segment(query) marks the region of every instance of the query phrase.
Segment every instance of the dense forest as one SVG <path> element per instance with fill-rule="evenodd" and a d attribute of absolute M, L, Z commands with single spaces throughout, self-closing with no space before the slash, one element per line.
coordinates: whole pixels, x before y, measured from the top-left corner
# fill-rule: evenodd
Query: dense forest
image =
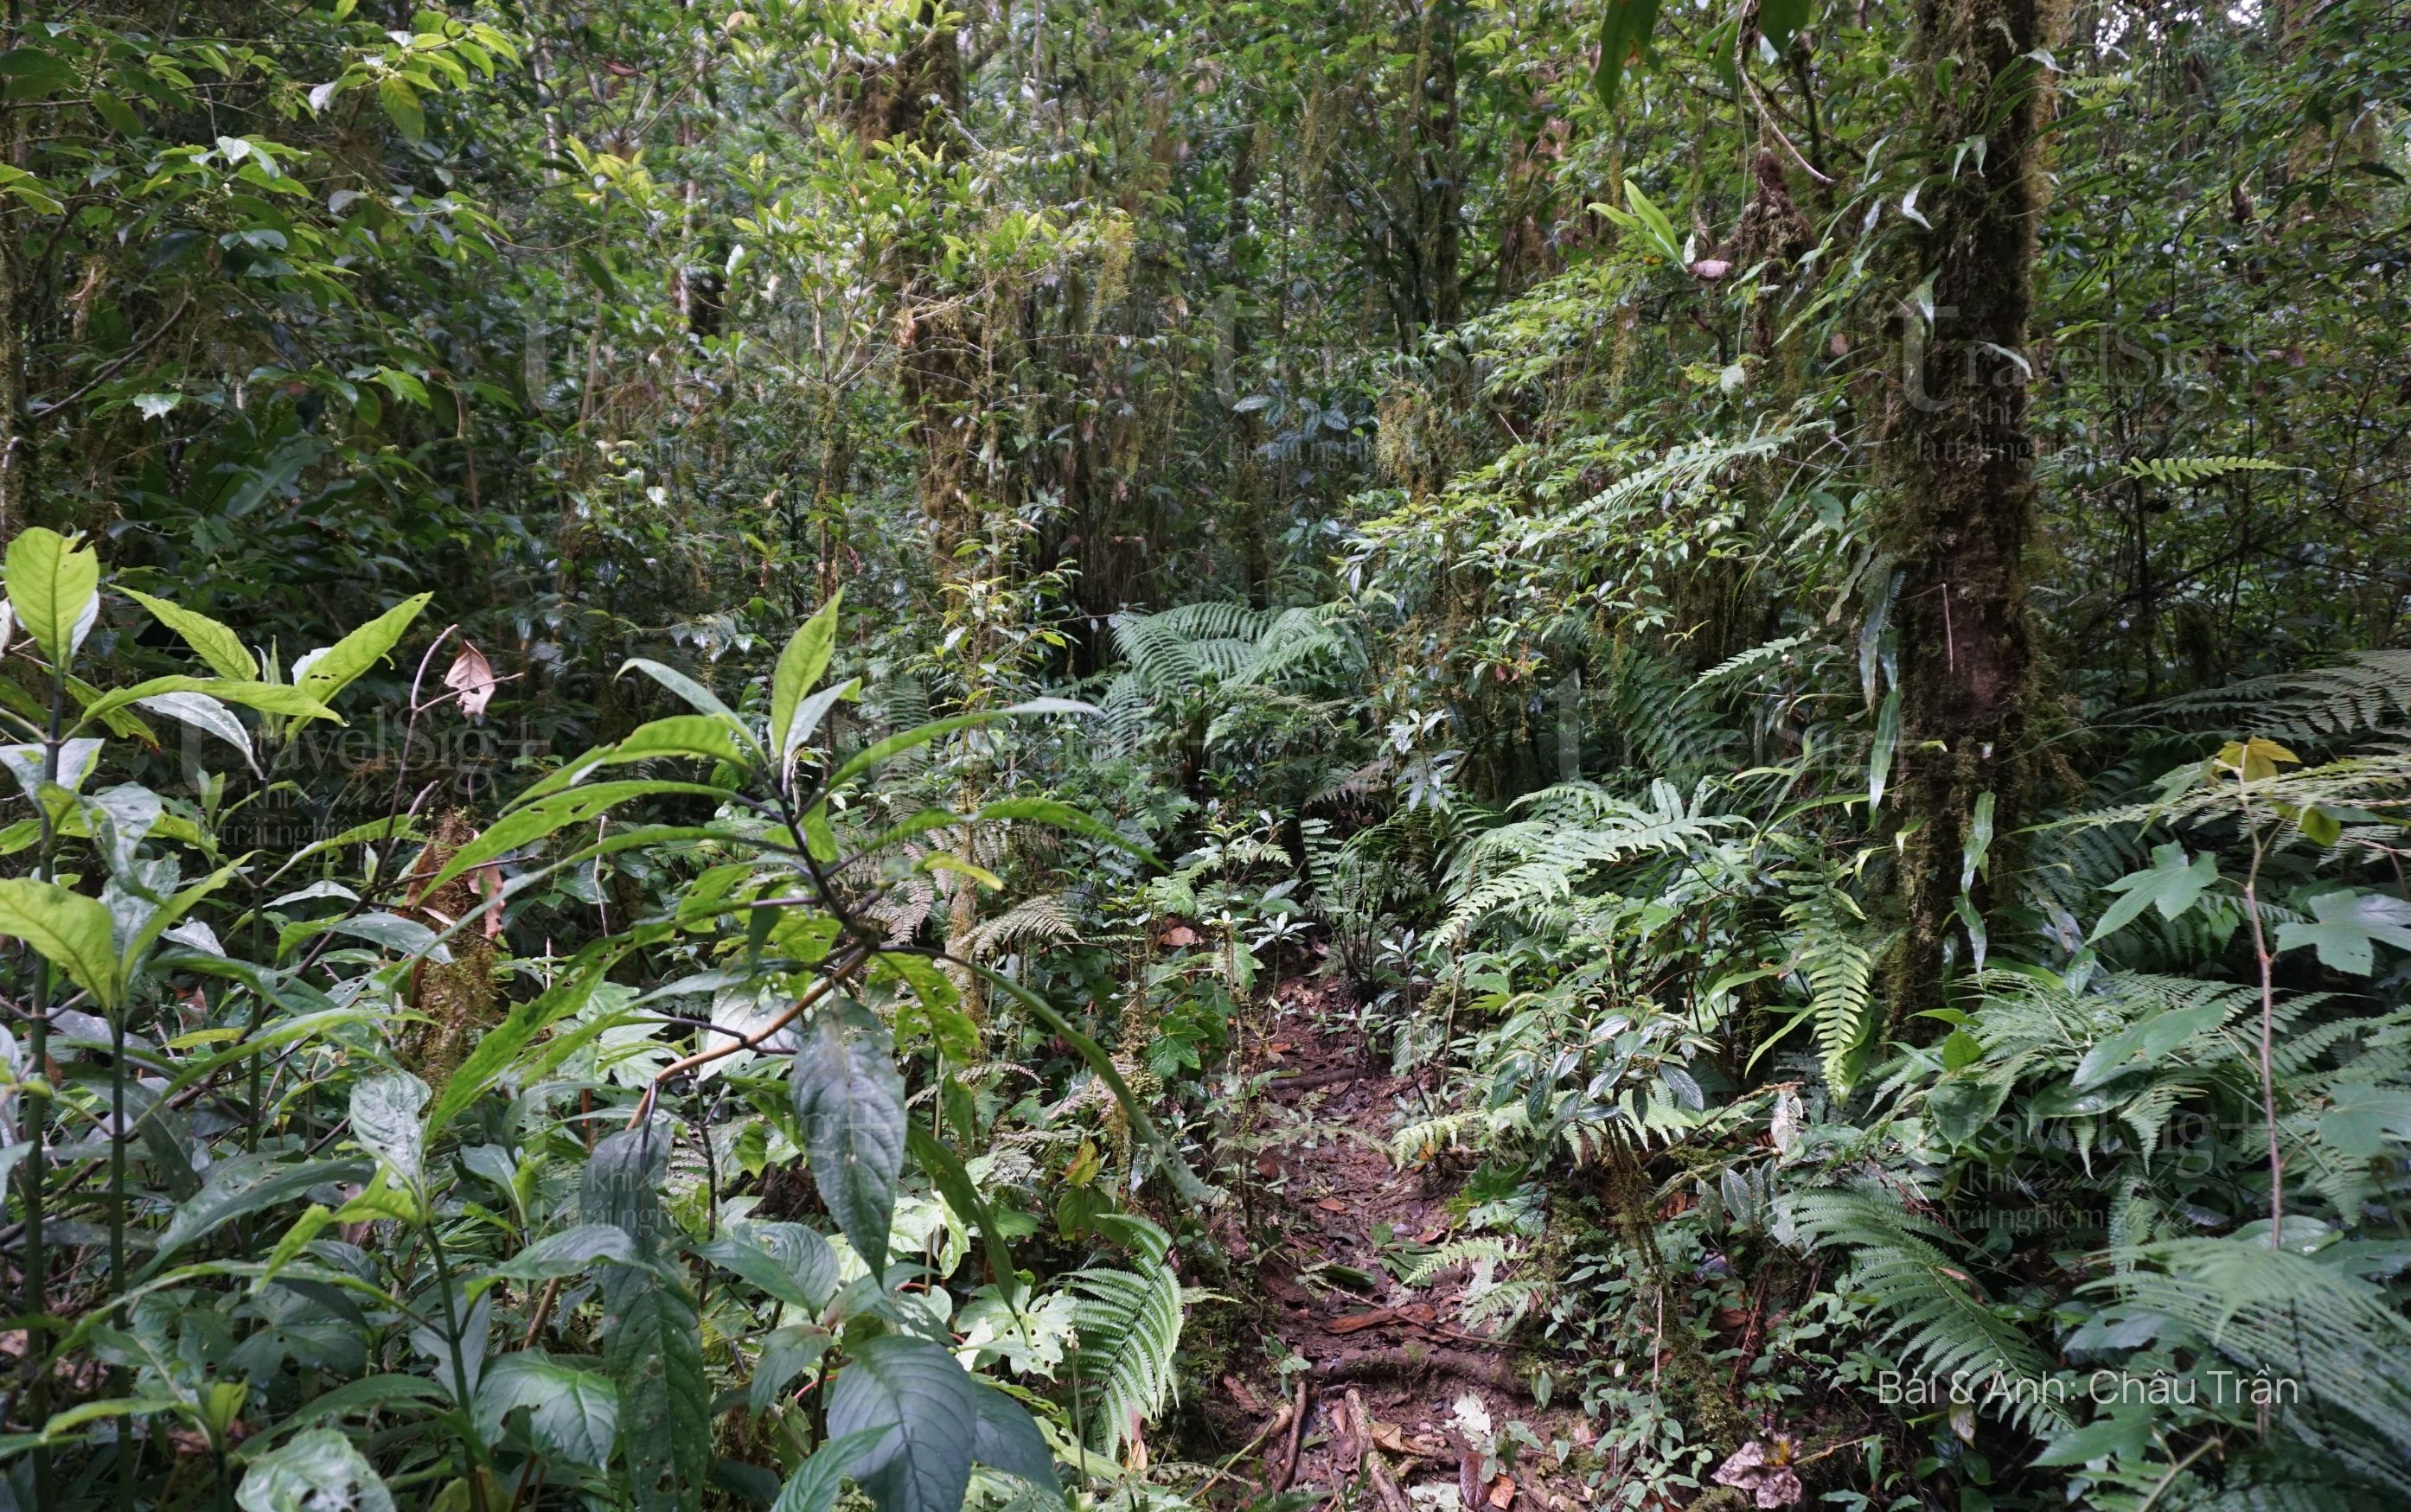
<path fill-rule="evenodd" d="M 7 0 L 0 52 L 0 1511 L 430 1512 L 1657 1512 L 1660 1509 L 2401 1509 L 2411 1452 L 2411 11 L 2389 0 L 1220 0 L 1183 8 L 1115 0 Z"/>

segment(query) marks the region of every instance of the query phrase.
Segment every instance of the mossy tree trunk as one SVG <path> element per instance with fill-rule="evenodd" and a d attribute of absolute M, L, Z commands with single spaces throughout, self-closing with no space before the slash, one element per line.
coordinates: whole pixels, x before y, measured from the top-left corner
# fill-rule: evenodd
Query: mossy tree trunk
<path fill-rule="evenodd" d="M 2036 515 L 2026 339 L 2031 310 L 2037 220 L 2043 205 L 2036 138 L 2048 75 L 2033 56 L 2051 32 L 2048 0 L 1917 0 L 1911 57 L 1919 76 L 1927 144 L 1918 198 L 1928 227 L 1915 236 L 1888 432 L 1892 488 L 1885 536 L 1902 575 L 1891 614 L 1900 640 L 1901 892 L 1907 925 L 1893 970 L 1892 1020 L 1938 1005 L 1946 943 L 1961 894 L 1965 850 L 1983 794 L 1993 794 L 1995 834 L 2012 830 L 2025 786 L 2028 697 L 2033 667 L 2025 563 Z M 1987 902 L 1980 880 L 1973 902 Z"/>

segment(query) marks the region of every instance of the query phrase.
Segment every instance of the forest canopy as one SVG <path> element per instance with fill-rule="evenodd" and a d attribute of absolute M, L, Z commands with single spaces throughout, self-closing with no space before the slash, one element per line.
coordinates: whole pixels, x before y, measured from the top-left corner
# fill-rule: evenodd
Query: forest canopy
<path fill-rule="evenodd" d="M 2399 0 L 510 0 L 421 7 L 375 0 L 10 0 L 0 31 L 0 1505 L 262 1512 L 1585 1512 L 1589 1509 L 2395 1509 L 2411 1468 L 2411 22 Z"/>

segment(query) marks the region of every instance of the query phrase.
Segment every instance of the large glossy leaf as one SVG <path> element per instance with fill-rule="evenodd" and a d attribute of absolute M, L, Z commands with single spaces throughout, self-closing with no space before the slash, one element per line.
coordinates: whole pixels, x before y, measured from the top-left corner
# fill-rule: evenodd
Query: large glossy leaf
<path fill-rule="evenodd" d="M 771 749 L 783 759 L 795 749 L 791 735 L 800 703 L 825 674 L 832 654 L 840 595 L 834 595 L 793 634 L 775 666 L 772 681 L 769 734 Z"/>
<path fill-rule="evenodd" d="M 810 1166 L 821 1199 L 874 1276 L 885 1268 L 891 1219 L 905 1145 L 906 1114 L 902 1079 L 896 1069 L 886 1029 L 868 1012 L 851 1008 L 820 1015 L 807 1032 L 795 1064 L 794 1093 Z"/>
<path fill-rule="evenodd" d="M 548 1449 L 577 1462 L 601 1470 L 607 1465 L 618 1433 L 620 1401 L 618 1389 L 607 1376 L 533 1349 L 506 1355 L 488 1367 L 477 1388 L 477 1418 L 489 1442 L 501 1436 L 504 1418 L 518 1408 L 529 1409 L 531 1432 Z"/>
<path fill-rule="evenodd" d="M 813 1452 L 785 1483 L 771 1507 L 771 1512 L 830 1512 L 846 1480 L 858 1463 L 899 1430 L 893 1424 L 867 1428 L 829 1440 Z"/>
<path fill-rule="evenodd" d="M 375 1470 L 343 1433 L 333 1429 L 317 1429 L 300 1433 L 251 1463 L 234 1497 L 245 1512 L 395 1512 L 392 1494 Z"/>
<path fill-rule="evenodd" d="M 8 545 L 6 561 L 6 583 L 16 622 L 29 633 L 52 664 L 62 664 L 73 647 L 78 627 L 96 602 L 100 565 L 95 551 L 71 545 L 64 536 L 44 527 L 33 526 L 21 530 Z"/>
<path fill-rule="evenodd" d="M 424 1149 L 419 1114 L 431 1097 L 428 1085 L 412 1074 L 398 1072 L 368 1077 L 354 1086 L 349 1108 L 353 1136 L 404 1183 L 415 1185 L 421 1179 Z"/>
<path fill-rule="evenodd" d="M 972 1453 L 975 1461 L 1024 1480 L 1041 1490 L 1059 1497 L 1060 1488 L 1056 1476 L 1053 1455 L 1026 1407 L 1005 1392 L 985 1382 L 974 1382 L 977 1405 Z"/>
<path fill-rule="evenodd" d="M 425 593 L 409 598 L 338 640 L 333 646 L 298 661 L 293 671 L 295 686 L 323 705 L 388 655 L 432 596 Z"/>
<path fill-rule="evenodd" d="M 622 1442 L 632 1499 L 640 1512 L 693 1512 L 699 1506 L 711 1462 L 710 1385 L 704 1369 L 699 1318 L 694 1296 L 680 1280 L 651 1267 L 610 1264 L 604 1273 L 604 1355 L 621 1403 Z"/>
<path fill-rule="evenodd" d="M 891 1427 L 896 1431 L 862 1456 L 851 1472 L 883 1512 L 957 1512 L 968 1484 L 979 1412 L 978 1386 L 949 1349 L 926 1340 L 889 1333 L 862 1342 L 832 1384 L 826 1415 L 831 1438 Z"/>
<path fill-rule="evenodd" d="M 124 590 L 186 642 L 219 676 L 237 681 L 256 681 L 260 675 L 256 660 L 233 630 L 211 618 L 169 602 L 132 589 Z"/>
<path fill-rule="evenodd" d="M 28 879 L 0 880 L 0 936 L 22 939 L 64 971 L 105 1008 L 114 1009 L 121 998 L 123 986 L 109 910 L 101 902 L 53 883 Z"/>
<path fill-rule="evenodd" d="M 773 1299 L 814 1313 L 826 1305 L 836 1288 L 840 1272 L 835 1253 L 818 1233 L 798 1224 L 753 1224 L 694 1247 L 697 1255 L 727 1269 Z"/>

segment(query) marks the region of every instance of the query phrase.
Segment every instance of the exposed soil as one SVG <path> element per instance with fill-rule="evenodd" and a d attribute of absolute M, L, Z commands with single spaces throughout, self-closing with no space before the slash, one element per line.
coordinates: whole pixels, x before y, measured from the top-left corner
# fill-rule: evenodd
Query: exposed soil
<path fill-rule="evenodd" d="M 1554 1454 L 1512 1442 L 1507 1425 L 1525 1423 L 1544 1446 L 1561 1440 L 1587 1449 L 1596 1432 L 1563 1402 L 1541 1410 L 1526 1382 L 1548 1350 L 1527 1320 L 1513 1337 L 1498 1337 L 1460 1316 L 1469 1275 L 1459 1266 L 1411 1288 L 1401 1284 L 1402 1250 L 1421 1251 L 1457 1236 L 1462 1224 L 1451 1206 L 1463 1172 L 1437 1165 L 1394 1166 L 1386 1147 L 1421 1088 L 1438 1085 L 1437 1065 L 1397 1077 L 1369 1056 L 1345 993 L 1336 982 L 1299 979 L 1279 985 L 1233 1049 L 1247 1072 L 1276 1072 L 1256 1127 L 1272 1135 L 1254 1157 L 1258 1185 L 1249 1204 L 1249 1230 L 1232 1244 L 1236 1277 L 1255 1283 L 1258 1325 L 1310 1363 L 1307 1371 L 1278 1377 L 1255 1350 L 1245 1351 L 1249 1368 L 1219 1383 L 1230 1404 L 1264 1440 L 1229 1471 L 1259 1490 L 1319 1488 L 1341 1506 L 1438 1512 L 1450 1505 L 1500 1512 L 1557 1512 L 1585 1504 L 1589 1493 Z M 1352 1422 L 1351 1394 L 1363 1402 L 1380 1463 L 1368 1464 Z M 1309 1405 L 1302 1437 L 1289 1416 L 1302 1384 Z M 1484 1460 L 1503 1444 L 1513 1462 L 1483 1477 Z"/>

